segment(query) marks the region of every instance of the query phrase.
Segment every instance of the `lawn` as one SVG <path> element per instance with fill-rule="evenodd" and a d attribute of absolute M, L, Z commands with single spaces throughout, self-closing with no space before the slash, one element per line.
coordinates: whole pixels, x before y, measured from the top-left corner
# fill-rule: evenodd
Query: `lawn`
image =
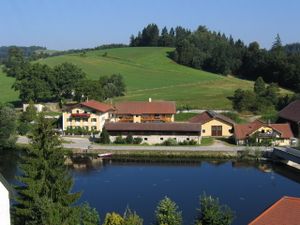
<path fill-rule="evenodd" d="M 9 102 L 13 102 L 18 100 L 18 92 L 14 91 L 11 87 L 14 82 L 14 78 L 9 77 L 8 78 L 4 72 L 3 74 L 1 67 L 0 68 L 0 103 L 3 102 L 1 103 Z"/>
<path fill-rule="evenodd" d="M 191 108 L 206 109 L 231 109 L 231 102 L 229 98 L 237 88 L 252 89 L 253 82 L 243 80 L 230 76 L 228 77 L 198 70 L 177 64 L 168 57 L 168 53 L 173 50 L 172 48 L 152 47 L 139 47 L 135 48 L 117 48 L 113 49 L 89 51 L 83 56 L 79 53 L 45 58 L 37 61 L 53 66 L 63 62 L 70 62 L 75 64 L 82 68 L 86 73 L 89 79 L 97 79 L 101 76 L 115 74 L 123 74 L 127 88 L 125 96 L 113 99 L 113 101 L 146 100 L 151 97 L 154 100 L 169 100 L 176 101 L 178 107 L 187 106 Z M 16 99 L 16 94 L 6 86 L 2 93 L 6 95 L 3 99 L 7 101 Z M 7 82 L 13 82 L 11 78 Z"/>
<path fill-rule="evenodd" d="M 178 113 L 176 114 L 175 115 L 175 121 L 181 122 L 182 121 L 187 121 L 194 116 L 198 115 L 200 113 Z"/>

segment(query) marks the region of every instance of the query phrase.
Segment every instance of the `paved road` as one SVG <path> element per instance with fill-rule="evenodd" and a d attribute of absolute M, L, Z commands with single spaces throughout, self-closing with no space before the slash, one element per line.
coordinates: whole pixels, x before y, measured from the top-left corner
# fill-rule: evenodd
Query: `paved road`
<path fill-rule="evenodd" d="M 216 141 L 214 145 L 208 146 L 146 146 L 142 145 L 138 146 L 122 145 L 123 146 L 117 145 L 104 145 L 94 144 L 90 142 L 87 138 L 75 137 L 63 137 L 63 146 L 66 148 L 76 149 L 81 150 L 90 149 L 94 151 L 99 150 L 108 150 L 117 151 L 115 150 L 134 151 L 140 150 L 149 151 L 163 151 L 161 150 L 170 151 L 213 151 L 234 152 L 238 151 L 245 150 L 245 146 L 229 146 L 219 142 L 220 141 Z M 20 136 L 17 142 L 26 144 L 29 143 L 28 137 Z M 265 150 L 264 146 L 259 148 L 262 150 Z M 257 147 L 253 148 L 257 150 Z"/>

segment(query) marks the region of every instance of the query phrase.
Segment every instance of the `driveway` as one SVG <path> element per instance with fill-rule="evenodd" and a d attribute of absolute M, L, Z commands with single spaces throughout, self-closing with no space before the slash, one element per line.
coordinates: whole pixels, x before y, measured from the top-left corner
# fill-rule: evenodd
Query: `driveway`
<path fill-rule="evenodd" d="M 245 150 L 245 146 L 232 146 L 226 145 L 219 141 L 215 141 L 214 145 L 206 146 L 153 146 L 141 145 L 137 146 L 129 145 L 108 145 L 94 144 L 90 142 L 88 138 L 82 137 L 63 137 L 63 147 L 71 149 L 76 149 L 80 151 L 83 150 L 89 149 L 93 151 L 101 150 L 112 151 L 135 151 L 139 150 L 144 151 L 164 151 L 162 150 L 169 151 L 215 151 L 234 152 L 238 151 Z M 29 142 L 28 137 L 20 136 L 17 141 L 19 143 L 28 144 Z M 262 150 L 266 150 L 266 147 L 253 147 L 254 149 L 258 148 Z"/>

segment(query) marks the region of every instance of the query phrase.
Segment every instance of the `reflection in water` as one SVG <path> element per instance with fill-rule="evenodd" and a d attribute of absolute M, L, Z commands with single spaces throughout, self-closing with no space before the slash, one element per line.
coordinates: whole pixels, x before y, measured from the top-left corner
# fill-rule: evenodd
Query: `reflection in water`
<path fill-rule="evenodd" d="M 198 197 L 204 192 L 219 198 L 221 202 L 230 206 L 236 213 L 236 219 L 234 224 L 246 224 L 271 204 L 284 195 L 300 196 L 300 172 L 287 166 L 264 162 L 265 163 L 239 161 L 207 160 L 191 163 L 179 162 L 158 163 L 132 162 L 119 162 L 108 160 L 100 161 L 88 159 L 80 161 L 75 161 L 70 166 L 75 182 L 73 191 L 83 191 L 81 201 L 87 201 L 98 210 L 103 219 L 106 212 L 116 211 L 122 214 L 127 206 L 137 211 L 139 215 L 143 217 L 146 225 L 153 223 L 155 209 L 157 202 L 167 195 L 176 201 L 183 213 L 185 224 L 192 224 L 198 207 Z M 18 154 L 14 152 L 0 152 L 0 171 L 9 182 L 13 182 L 17 169 Z"/>

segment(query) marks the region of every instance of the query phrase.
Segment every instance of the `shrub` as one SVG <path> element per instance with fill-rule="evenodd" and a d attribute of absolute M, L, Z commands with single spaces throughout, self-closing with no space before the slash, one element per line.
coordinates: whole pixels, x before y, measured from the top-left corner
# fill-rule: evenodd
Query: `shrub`
<path fill-rule="evenodd" d="M 122 138 L 122 136 L 117 136 L 114 142 L 116 144 L 126 144 L 126 139 Z"/>
<path fill-rule="evenodd" d="M 125 140 L 127 144 L 133 144 L 133 138 L 132 134 L 128 134 Z"/>
<path fill-rule="evenodd" d="M 163 142 L 162 141 L 162 145 L 169 146 L 174 146 L 178 145 L 177 141 L 171 138 L 169 138 Z"/>
<path fill-rule="evenodd" d="M 29 123 L 25 122 L 21 122 L 18 127 L 18 133 L 21 135 L 25 135 L 30 131 L 31 127 L 31 125 Z"/>
<path fill-rule="evenodd" d="M 182 223 L 182 217 L 181 213 L 178 209 L 178 207 L 175 202 L 173 202 L 170 198 L 166 197 L 164 199 L 160 201 L 156 209 L 156 213 L 155 211 L 156 217 L 156 225 L 181 225 Z"/>
<path fill-rule="evenodd" d="M 142 138 L 138 137 L 137 137 L 133 139 L 133 144 L 141 144 L 143 140 Z"/>
<path fill-rule="evenodd" d="M 104 127 L 102 131 L 102 133 L 101 131 L 99 142 L 103 144 L 110 144 L 110 138 L 108 133 L 106 129 Z"/>

